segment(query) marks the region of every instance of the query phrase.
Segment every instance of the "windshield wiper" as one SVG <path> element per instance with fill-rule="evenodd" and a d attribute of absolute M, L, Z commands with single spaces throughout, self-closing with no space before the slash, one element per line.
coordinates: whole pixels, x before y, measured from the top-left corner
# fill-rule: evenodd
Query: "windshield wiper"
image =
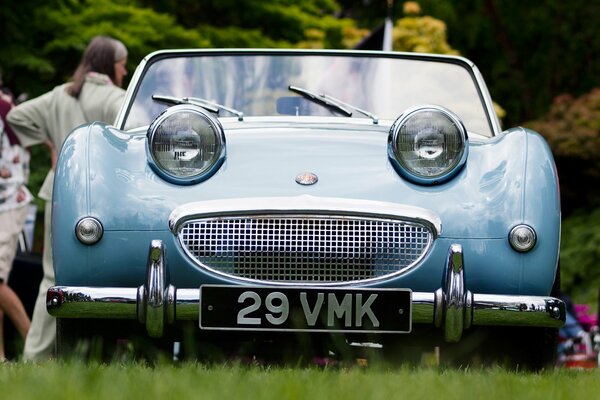
<path fill-rule="evenodd" d="M 318 93 L 299 87 L 290 85 L 288 89 L 293 92 L 297 93 L 308 99 L 316 102 L 341 113 L 349 117 L 353 116 L 352 110 L 371 118 L 374 124 L 378 124 L 379 118 L 374 114 L 344 102 L 343 101 L 328 95 L 322 93 Z"/>
<path fill-rule="evenodd" d="M 210 112 L 217 114 L 222 110 L 228 112 L 237 116 L 239 121 L 243 121 L 243 112 L 225 106 L 205 99 L 193 97 L 186 97 L 180 98 L 171 96 L 161 95 L 152 95 L 153 100 L 169 104 L 190 104 L 198 106 L 203 108 Z"/>

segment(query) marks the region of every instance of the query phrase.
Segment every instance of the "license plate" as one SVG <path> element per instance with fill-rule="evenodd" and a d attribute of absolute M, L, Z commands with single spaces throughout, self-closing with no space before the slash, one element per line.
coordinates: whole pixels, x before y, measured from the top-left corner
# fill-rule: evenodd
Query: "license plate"
<path fill-rule="evenodd" d="M 411 329 L 411 289 L 367 289 L 284 287 L 204 285 L 200 287 L 200 313 L 199 324 L 201 329 L 214 330 L 287 331 L 379 333 L 409 333 Z"/>

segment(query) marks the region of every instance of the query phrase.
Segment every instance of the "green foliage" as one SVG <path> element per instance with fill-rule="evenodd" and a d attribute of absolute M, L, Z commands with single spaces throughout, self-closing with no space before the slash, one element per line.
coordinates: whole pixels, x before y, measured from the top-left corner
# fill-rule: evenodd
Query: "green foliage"
<path fill-rule="evenodd" d="M 48 54 L 58 51 L 72 49 L 81 52 L 89 40 L 93 36 L 101 34 L 108 34 L 123 40 L 131 52 L 144 54 L 162 47 L 203 47 L 211 44 L 203 40 L 197 32 L 180 27 L 172 16 L 160 14 L 150 9 L 137 7 L 126 4 L 120 4 L 110 0 L 83 0 L 81 1 L 71 1 L 69 5 L 44 11 L 46 23 L 43 30 L 51 36 L 53 40 L 48 41 L 45 48 Z"/>
<path fill-rule="evenodd" d="M 446 37 L 446 25 L 441 21 L 429 16 L 421 17 L 406 17 L 399 19 L 396 23 L 394 31 L 394 50 L 401 51 L 407 51 L 425 53 L 452 54 L 458 54 L 457 50 L 453 50 L 447 42 Z"/>
<path fill-rule="evenodd" d="M 600 286 L 600 250 L 600 207 L 590 211 L 580 211 L 564 220 L 562 226 L 561 257 L 561 283 L 563 291 L 572 295 L 577 302 L 584 302 L 597 304 Z"/>
<path fill-rule="evenodd" d="M 290 47 L 290 43 L 283 41 L 276 41 L 262 34 L 258 29 L 249 30 L 233 26 L 220 28 L 210 25 L 201 25 L 196 28 L 200 35 L 208 40 L 215 48 L 249 48 L 253 47 L 262 48 L 269 48 Z"/>
<path fill-rule="evenodd" d="M 334 15 L 339 8 L 335 0 L 309 0 L 300 2 L 289 0 L 273 0 L 269 1 L 253 0 L 222 0 L 217 2 L 209 0 L 185 0 L 176 2 L 167 0 L 139 0 L 140 4 L 175 16 L 178 23 L 189 29 L 195 29 L 209 34 L 212 40 L 216 40 L 219 47 L 302 47 L 306 47 L 306 42 L 312 42 L 315 38 L 315 31 L 319 32 L 319 47 L 335 48 L 344 47 L 343 35 L 344 29 L 351 21 L 338 18 Z M 222 34 L 220 38 L 214 38 Z"/>
<path fill-rule="evenodd" d="M 446 32 L 446 24 L 442 21 L 429 16 L 418 16 L 421 12 L 420 6 L 415 2 L 406 2 L 404 5 L 404 17 L 397 20 L 394 27 L 393 34 L 393 46 L 394 50 L 424 53 L 450 54 L 457 55 L 457 51 L 451 48 L 447 41 Z"/>
<path fill-rule="evenodd" d="M 567 214 L 576 207 L 593 205 L 600 202 L 600 138 L 600 87 L 578 98 L 574 98 L 570 95 L 562 95 L 555 98 L 548 113 L 544 117 L 525 125 L 541 133 L 547 140 L 553 152 L 557 166 L 561 185 L 561 194 L 563 202 L 563 209 Z"/>
<path fill-rule="evenodd" d="M 4 84 L 9 85 L 13 88 L 27 87 L 28 91 L 41 93 L 45 87 L 40 81 L 50 79 L 54 73 L 54 67 L 52 61 L 44 56 L 42 49 L 45 38 L 37 33 L 38 21 L 34 21 L 31 10 L 35 10 L 44 7 L 45 2 L 41 0 L 29 0 L 27 1 L 11 2 L 10 7 L 7 5 L 0 7 L 0 37 L 2 41 L 0 48 L 0 67 L 2 71 Z"/>

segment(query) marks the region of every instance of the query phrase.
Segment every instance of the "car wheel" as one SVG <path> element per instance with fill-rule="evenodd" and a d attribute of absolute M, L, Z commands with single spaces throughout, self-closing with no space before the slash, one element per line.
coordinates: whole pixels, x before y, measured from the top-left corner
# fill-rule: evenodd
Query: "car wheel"
<path fill-rule="evenodd" d="M 95 359 L 104 360 L 104 356 L 113 352 L 113 345 L 111 336 L 106 328 L 109 324 L 105 322 L 105 326 L 100 329 L 98 322 L 86 319 L 71 319 L 57 318 L 56 351 L 57 358 L 66 359 L 76 358 L 87 360 Z"/>
<path fill-rule="evenodd" d="M 440 360 L 442 364 L 454 367 L 485 367 L 498 365 L 510 369 L 537 371 L 553 367 L 556 360 L 556 350 L 559 330 L 551 328 L 490 327 L 474 329 L 466 335 L 459 343 L 444 345 L 441 350 Z"/>
<path fill-rule="evenodd" d="M 58 358 L 65 359 L 77 358 L 87 361 L 98 361 L 103 362 L 133 360 L 144 360 L 152 362 L 162 359 L 172 359 L 173 342 L 168 340 L 153 340 L 147 337 L 143 326 L 136 321 L 95 319 L 73 319 L 57 318 L 56 354 Z"/>

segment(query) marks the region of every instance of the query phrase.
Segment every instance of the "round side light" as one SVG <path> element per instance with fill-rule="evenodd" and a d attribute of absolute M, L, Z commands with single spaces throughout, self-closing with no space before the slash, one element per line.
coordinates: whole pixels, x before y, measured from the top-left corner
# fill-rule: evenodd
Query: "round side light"
<path fill-rule="evenodd" d="M 103 229 L 102 225 L 98 219 L 91 217 L 85 217 L 80 220 L 76 225 L 75 232 L 76 236 L 80 242 L 86 245 L 91 245 L 95 244 L 100 241 L 103 235 Z"/>
<path fill-rule="evenodd" d="M 536 233 L 534 229 L 528 225 L 521 224 L 523 225 L 518 225 L 512 228 L 508 236 L 509 242 L 514 250 L 520 252 L 527 252 L 531 250 L 535 247 L 537 241 L 537 237 Z"/>

